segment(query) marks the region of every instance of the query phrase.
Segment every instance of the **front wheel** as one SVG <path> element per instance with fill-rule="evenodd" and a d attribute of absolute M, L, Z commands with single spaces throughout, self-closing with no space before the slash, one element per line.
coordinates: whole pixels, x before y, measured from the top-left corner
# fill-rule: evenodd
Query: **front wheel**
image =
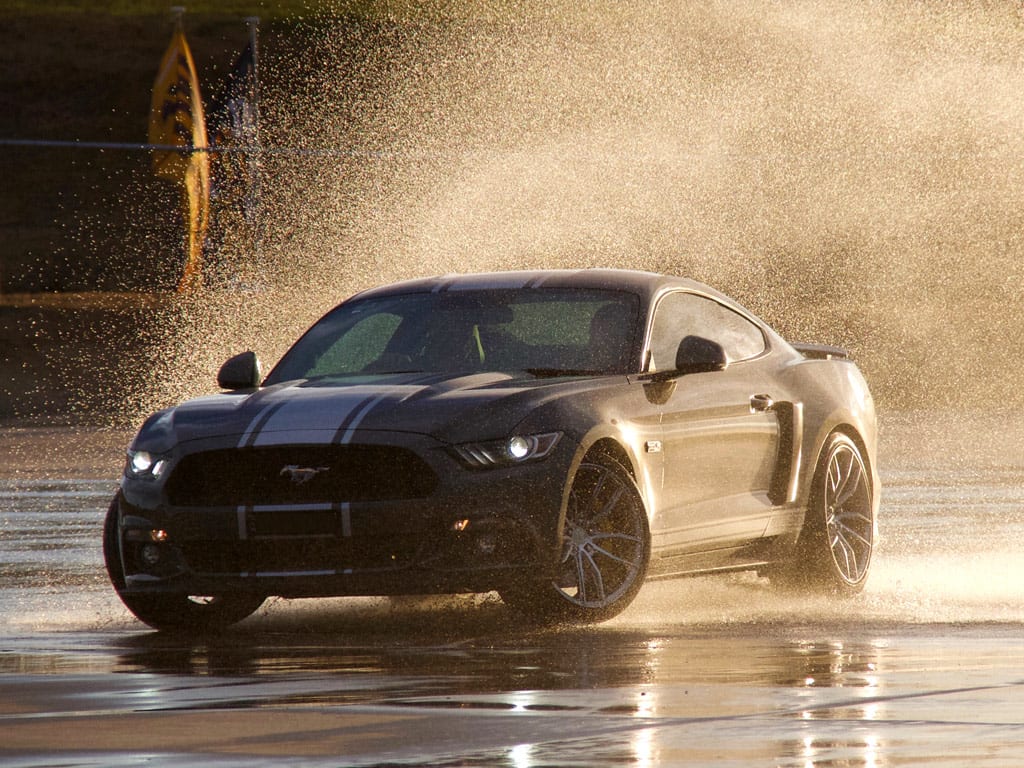
<path fill-rule="evenodd" d="M 107 513 L 104 525 L 103 549 L 105 564 L 110 580 L 119 597 L 132 614 L 149 626 L 159 630 L 186 632 L 205 632 L 218 630 L 240 621 L 255 612 L 265 600 L 261 595 L 244 594 L 212 596 L 198 596 L 171 594 L 127 594 L 118 527 L 118 501 L 115 497 Z"/>
<path fill-rule="evenodd" d="M 587 623 L 607 620 L 624 610 L 634 599 L 646 575 L 650 552 L 650 536 L 645 506 L 634 481 L 625 468 L 611 457 L 599 455 L 585 459 L 579 468 L 571 486 L 562 538 L 561 551 L 555 578 L 500 592 L 503 600 L 513 608 L 543 620 L 553 619 L 577 623 Z"/>
<path fill-rule="evenodd" d="M 857 594 L 862 590 L 867 578 L 875 543 L 874 492 L 869 472 L 857 445 L 846 434 L 836 433 L 829 438 L 814 476 L 809 506 L 793 562 L 783 571 L 781 581 L 787 585 L 846 596 Z"/>

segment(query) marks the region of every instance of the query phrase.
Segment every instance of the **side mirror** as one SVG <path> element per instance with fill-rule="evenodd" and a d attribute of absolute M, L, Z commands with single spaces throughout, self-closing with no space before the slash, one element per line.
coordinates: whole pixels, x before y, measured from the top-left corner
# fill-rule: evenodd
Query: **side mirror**
<path fill-rule="evenodd" d="M 727 366 L 727 358 L 723 347 L 716 342 L 702 337 L 690 335 L 684 338 L 678 347 L 675 366 L 677 374 L 682 375 L 694 373 L 711 372 L 724 370 Z"/>
<path fill-rule="evenodd" d="M 255 353 L 251 351 L 247 351 L 232 357 L 225 362 L 218 373 L 217 380 L 218 386 L 227 390 L 239 390 L 254 389 L 258 387 L 262 378 L 261 365 Z"/>

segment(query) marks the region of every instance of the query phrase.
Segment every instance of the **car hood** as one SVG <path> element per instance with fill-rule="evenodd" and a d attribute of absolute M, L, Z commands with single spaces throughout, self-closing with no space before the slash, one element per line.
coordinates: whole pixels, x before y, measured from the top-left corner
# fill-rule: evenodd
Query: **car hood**
<path fill-rule="evenodd" d="M 483 373 L 471 375 L 401 374 L 291 381 L 245 393 L 224 393 L 191 400 L 152 416 L 142 428 L 132 447 L 141 450 L 168 451 L 176 444 L 194 440 L 231 439 L 238 447 L 301 443 L 311 444 L 349 442 L 358 430 L 402 431 L 429 435 L 446 442 L 505 436 L 542 401 L 580 385 L 580 379 L 537 379 L 527 376 L 515 378 L 504 373 Z"/>

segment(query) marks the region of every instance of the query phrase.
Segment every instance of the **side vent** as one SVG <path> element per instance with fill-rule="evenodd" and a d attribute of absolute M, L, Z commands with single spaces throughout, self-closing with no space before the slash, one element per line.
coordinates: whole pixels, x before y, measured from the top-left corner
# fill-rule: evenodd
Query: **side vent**
<path fill-rule="evenodd" d="M 769 498 L 773 505 L 778 506 L 795 501 L 802 454 L 803 418 L 803 403 L 779 402 L 774 409 L 779 419 L 779 440 L 775 471 L 769 493 Z"/>

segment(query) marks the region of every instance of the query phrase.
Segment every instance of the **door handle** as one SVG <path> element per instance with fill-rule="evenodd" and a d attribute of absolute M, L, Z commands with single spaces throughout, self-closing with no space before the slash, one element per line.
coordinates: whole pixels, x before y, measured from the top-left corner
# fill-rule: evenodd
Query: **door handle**
<path fill-rule="evenodd" d="M 750 407 L 751 413 L 766 412 L 772 410 L 775 405 L 774 401 L 770 395 L 766 394 L 755 394 L 750 397 Z"/>

